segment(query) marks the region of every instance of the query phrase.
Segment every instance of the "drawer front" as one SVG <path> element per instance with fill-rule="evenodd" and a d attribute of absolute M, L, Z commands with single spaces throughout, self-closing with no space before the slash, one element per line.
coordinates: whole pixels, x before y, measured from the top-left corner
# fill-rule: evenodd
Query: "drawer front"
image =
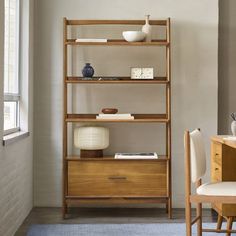
<path fill-rule="evenodd" d="M 167 169 L 166 162 L 146 161 L 73 161 L 69 161 L 68 166 L 68 195 L 71 196 L 93 197 L 106 196 L 136 197 L 155 196 L 167 196 L 167 175 L 166 177 Z"/>
<path fill-rule="evenodd" d="M 211 169 L 212 167 L 211 173 L 211 177 L 213 182 L 223 181 L 222 180 L 222 167 L 215 162 L 212 162 L 212 164 Z"/>
<path fill-rule="evenodd" d="M 214 182 L 222 181 L 222 145 L 219 143 L 213 141 L 211 144 L 211 180 Z"/>
<path fill-rule="evenodd" d="M 212 148 L 212 161 L 217 163 L 218 165 L 222 165 L 222 145 L 219 143 L 214 142 Z"/>

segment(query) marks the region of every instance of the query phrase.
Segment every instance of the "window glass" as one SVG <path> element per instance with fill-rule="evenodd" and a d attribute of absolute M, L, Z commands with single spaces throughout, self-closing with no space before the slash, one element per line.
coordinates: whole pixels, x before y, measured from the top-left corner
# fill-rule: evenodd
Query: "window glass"
<path fill-rule="evenodd" d="M 19 93 L 19 79 L 18 75 L 19 73 L 18 69 L 19 59 L 18 55 L 19 45 L 19 0 L 5 0 L 5 17 L 4 40 L 4 131 L 15 128 L 19 127 L 19 100 L 20 98 Z"/>
<path fill-rule="evenodd" d="M 4 130 L 14 129 L 17 128 L 18 124 L 18 102 L 4 102 Z"/>

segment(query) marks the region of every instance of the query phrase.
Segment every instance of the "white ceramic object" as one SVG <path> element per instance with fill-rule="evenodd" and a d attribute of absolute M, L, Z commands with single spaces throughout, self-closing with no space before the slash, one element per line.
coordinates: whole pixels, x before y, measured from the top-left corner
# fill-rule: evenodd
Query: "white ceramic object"
<path fill-rule="evenodd" d="M 74 132 L 74 143 L 75 147 L 79 148 L 83 150 L 101 150 L 107 148 L 109 145 L 109 130 L 108 128 L 100 127 L 78 127 L 80 128 L 76 128 Z"/>
<path fill-rule="evenodd" d="M 146 35 L 145 41 L 147 42 L 151 42 L 152 38 L 152 27 L 149 23 L 149 19 L 150 15 L 146 15 L 146 20 L 144 21 L 146 21 L 144 26 L 142 28 L 142 33 L 143 31 Z"/>
<path fill-rule="evenodd" d="M 123 34 L 124 39 L 129 42 L 139 42 L 144 40 L 146 36 L 146 34 L 144 32 L 140 31 L 124 31 Z"/>
<path fill-rule="evenodd" d="M 231 129 L 233 136 L 236 136 L 236 121 L 233 121 L 231 124 Z"/>

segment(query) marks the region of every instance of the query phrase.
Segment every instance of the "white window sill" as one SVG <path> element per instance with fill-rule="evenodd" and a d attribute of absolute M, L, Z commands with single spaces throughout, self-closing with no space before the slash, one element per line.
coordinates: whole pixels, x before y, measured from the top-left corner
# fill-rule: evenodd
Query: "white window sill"
<path fill-rule="evenodd" d="M 5 146 L 13 143 L 18 141 L 19 140 L 23 139 L 29 136 L 30 133 L 28 132 L 23 131 L 20 131 L 10 134 L 4 136 L 3 139 L 3 143 L 2 141 L 3 146 Z"/>

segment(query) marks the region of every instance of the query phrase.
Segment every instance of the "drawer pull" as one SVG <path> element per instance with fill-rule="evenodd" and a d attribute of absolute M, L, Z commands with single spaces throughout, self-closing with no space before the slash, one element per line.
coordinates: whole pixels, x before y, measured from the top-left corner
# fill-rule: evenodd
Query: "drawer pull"
<path fill-rule="evenodd" d="M 108 178 L 108 179 L 113 180 L 124 180 L 128 179 L 124 176 L 111 176 L 109 177 Z"/>
<path fill-rule="evenodd" d="M 217 153 L 215 153 L 215 156 L 219 156 L 219 154 Z"/>
<path fill-rule="evenodd" d="M 220 168 L 215 168 L 215 171 L 218 171 L 219 169 Z"/>

